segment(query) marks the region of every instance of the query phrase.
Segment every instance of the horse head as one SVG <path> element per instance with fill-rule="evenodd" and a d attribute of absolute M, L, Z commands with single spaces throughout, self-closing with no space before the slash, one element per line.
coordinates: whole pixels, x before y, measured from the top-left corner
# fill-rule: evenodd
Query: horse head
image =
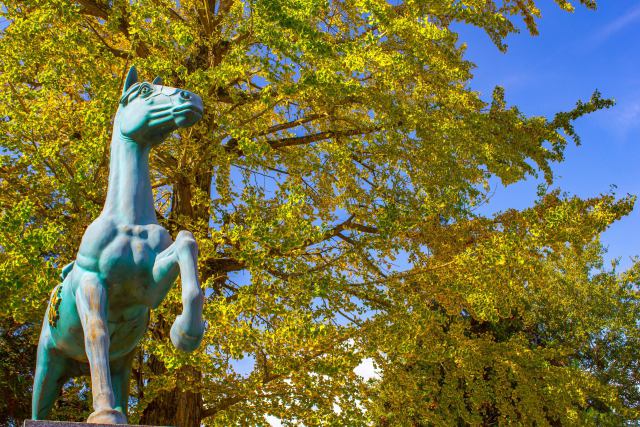
<path fill-rule="evenodd" d="M 203 114 L 203 105 L 201 97 L 186 90 L 162 85 L 162 80 L 158 77 L 151 82 L 138 82 L 138 76 L 135 67 L 130 67 L 123 89 L 116 118 L 114 131 L 119 131 L 121 135 L 140 144 L 148 144 L 155 145 L 160 143 L 172 132 L 179 128 L 185 128 L 191 126 L 201 119 Z"/>

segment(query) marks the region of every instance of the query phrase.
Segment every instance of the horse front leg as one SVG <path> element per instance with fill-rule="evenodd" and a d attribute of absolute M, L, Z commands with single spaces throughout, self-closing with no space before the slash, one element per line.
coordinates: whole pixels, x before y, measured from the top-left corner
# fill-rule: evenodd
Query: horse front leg
<path fill-rule="evenodd" d="M 202 312 L 204 296 L 200 286 L 197 267 L 198 248 L 193 233 L 182 230 L 177 236 L 175 242 L 157 256 L 153 269 L 153 283 L 150 300 L 152 308 L 159 306 L 177 277 L 179 271 L 181 279 L 183 312 L 176 318 L 171 328 L 170 337 L 175 347 L 184 351 L 190 352 L 196 349 L 201 342 L 204 332 L 204 324 L 202 320 Z"/>
<path fill-rule="evenodd" d="M 125 424 L 127 420 L 125 414 L 115 409 L 115 402 L 111 379 L 109 360 L 109 353 L 110 339 L 107 324 L 107 287 L 99 278 L 96 273 L 87 272 L 82 275 L 76 294 L 76 306 L 84 334 L 85 349 L 90 369 L 94 411 L 89 417 L 87 421 L 91 423 L 118 424 Z"/>

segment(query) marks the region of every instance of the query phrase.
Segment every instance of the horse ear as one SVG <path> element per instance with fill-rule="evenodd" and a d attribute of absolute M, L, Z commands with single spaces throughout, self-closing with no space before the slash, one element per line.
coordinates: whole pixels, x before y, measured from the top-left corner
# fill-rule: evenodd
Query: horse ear
<path fill-rule="evenodd" d="M 155 85 L 162 85 L 163 83 L 162 78 L 158 76 L 158 77 L 155 78 L 152 83 Z"/>
<path fill-rule="evenodd" d="M 135 66 L 131 66 L 131 67 L 128 72 L 124 85 L 122 94 L 124 95 L 129 88 L 135 83 L 138 81 L 138 75 Z"/>

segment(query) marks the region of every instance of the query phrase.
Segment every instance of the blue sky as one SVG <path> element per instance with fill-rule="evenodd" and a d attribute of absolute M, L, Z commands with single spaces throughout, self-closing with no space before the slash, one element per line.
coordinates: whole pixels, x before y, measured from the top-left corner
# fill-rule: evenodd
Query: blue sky
<path fill-rule="evenodd" d="M 459 28 L 461 41 L 468 44 L 467 58 L 476 64 L 472 86 L 488 101 L 495 85 L 505 86 L 507 103 L 518 106 L 526 115 L 544 115 L 550 117 L 556 112 L 572 108 L 578 99 L 587 100 L 596 88 L 606 97 L 614 98 L 617 102 L 614 108 L 594 113 L 576 121 L 576 129 L 583 140 L 581 146 L 570 145 L 567 150 L 565 161 L 554 166 L 556 181 L 553 187 L 585 198 L 608 192 L 615 185 L 615 194 L 622 196 L 628 193 L 640 195 L 640 47 L 640 2 L 625 0 L 601 2 L 596 12 L 577 5 L 575 14 L 561 11 L 551 0 L 542 0 L 540 6 L 543 16 L 539 23 L 540 36 L 531 37 L 526 30 L 507 39 L 509 48 L 506 54 L 501 53 L 481 31 L 467 27 Z M 602 241 L 608 248 L 607 259 L 620 258 L 622 269 L 631 266 L 631 256 L 640 255 L 640 202 L 635 210 L 604 233 Z M 531 178 L 525 182 L 497 189 L 485 213 L 503 210 L 511 207 L 521 209 L 532 205 L 536 197 L 536 187 L 542 180 Z"/>

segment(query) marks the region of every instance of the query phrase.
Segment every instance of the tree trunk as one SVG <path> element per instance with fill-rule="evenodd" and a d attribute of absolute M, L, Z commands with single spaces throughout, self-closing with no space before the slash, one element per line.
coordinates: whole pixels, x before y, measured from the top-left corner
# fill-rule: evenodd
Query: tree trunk
<path fill-rule="evenodd" d="M 201 423 L 202 411 L 202 396 L 200 393 L 189 391 L 187 386 L 184 391 L 177 388 L 170 391 L 163 392 L 146 407 L 140 421 L 141 424 L 157 426 L 164 425 L 169 425 L 177 427 L 199 427 Z M 182 384 L 195 382 L 200 380 L 201 374 L 198 369 L 192 366 L 184 366 L 179 370 L 178 375 L 179 380 Z M 164 367 L 161 362 L 156 359 L 149 364 L 153 368 L 155 363 L 155 368 L 164 371 Z"/>
<path fill-rule="evenodd" d="M 176 420 L 175 425 L 178 427 L 199 427 L 201 423 L 202 412 L 203 408 L 203 402 L 201 393 L 197 392 L 192 392 L 187 388 L 183 391 L 176 392 L 176 399 L 177 403 L 176 412 Z M 202 377 L 200 370 L 192 366 L 184 366 L 178 376 L 185 375 L 190 378 L 190 382 L 200 382 Z"/>
<path fill-rule="evenodd" d="M 177 403 L 175 390 L 168 392 L 163 392 L 152 402 L 145 408 L 143 415 L 140 420 L 140 424 L 157 426 L 162 425 L 173 425 L 177 426 L 176 419 L 176 407 Z"/>

